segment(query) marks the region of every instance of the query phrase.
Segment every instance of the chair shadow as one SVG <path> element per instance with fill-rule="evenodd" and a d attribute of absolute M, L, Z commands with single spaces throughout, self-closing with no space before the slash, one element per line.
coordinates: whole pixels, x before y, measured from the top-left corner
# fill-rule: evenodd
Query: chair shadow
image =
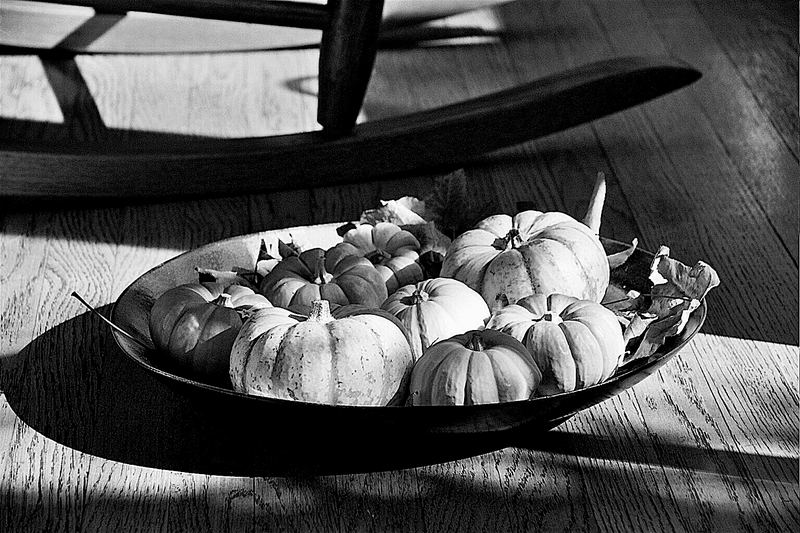
<path fill-rule="evenodd" d="M 213 530 L 222 521 L 246 520 L 248 530 L 271 531 L 355 531 L 374 530 L 377 524 L 391 524 L 391 530 L 405 531 L 421 524 L 429 531 L 498 531 L 551 531 L 567 529 L 586 531 L 602 530 L 612 518 L 618 531 L 657 531 L 662 529 L 665 514 L 689 531 L 719 531 L 719 524 L 743 530 L 757 522 L 762 531 L 785 531 L 774 521 L 780 512 L 789 508 L 790 502 L 774 502 L 778 509 L 770 513 L 746 512 L 735 506 L 711 506 L 698 498 L 673 497 L 653 484 L 633 484 L 624 473 L 592 466 L 583 467 L 579 470 L 563 465 L 569 481 L 586 484 L 589 479 L 603 476 L 609 486 L 626 486 L 625 494 L 632 497 L 614 507 L 592 512 L 596 502 L 593 491 L 554 486 L 551 490 L 537 481 L 506 488 L 503 484 L 516 482 L 516 478 L 502 480 L 498 486 L 461 475 L 457 468 L 427 468 L 409 472 L 389 472 L 377 478 L 373 475 L 355 475 L 332 478 L 296 478 L 274 479 L 233 489 L 226 483 L 206 483 L 202 496 L 203 514 L 197 515 L 198 497 L 188 490 L 171 491 L 167 505 L 162 498 L 144 498 L 135 492 L 90 490 L 82 496 L 81 505 L 95 511 L 94 520 L 107 524 L 115 522 L 135 509 L 142 522 L 152 522 L 171 530 L 193 524 L 198 528 Z M 4 500 L 17 523 L 33 526 L 43 520 L 41 502 L 20 490 L 11 490 Z M 523 477 L 531 466 L 521 462 L 510 474 Z M 428 501 L 431 505 L 420 506 L 420 499 Z M 534 467 L 532 472 L 542 472 L 541 468 Z M 337 517 L 332 525 L 331 512 Z"/>
<path fill-rule="evenodd" d="M 797 468 L 797 458 L 752 454 L 754 453 L 715 449 L 711 450 L 667 441 L 659 438 L 658 446 L 622 446 L 608 438 L 589 434 L 575 433 L 559 430 L 552 430 L 544 434 L 519 436 L 514 440 L 513 445 L 520 448 L 542 452 L 580 457 L 603 461 L 619 461 L 631 464 L 652 464 L 654 455 L 658 458 L 658 464 L 662 467 L 751 479 L 757 479 L 774 482 L 797 483 L 800 478 Z"/>

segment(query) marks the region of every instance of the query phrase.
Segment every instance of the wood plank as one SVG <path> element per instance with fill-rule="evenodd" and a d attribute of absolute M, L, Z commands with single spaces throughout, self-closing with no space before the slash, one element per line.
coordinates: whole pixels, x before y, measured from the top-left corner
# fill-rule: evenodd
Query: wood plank
<path fill-rule="evenodd" d="M 136 130 L 231 138 L 275 135 L 320 129 L 309 111 L 316 107 L 315 95 L 293 90 L 290 84 L 295 80 L 315 76 L 317 53 L 314 49 L 260 54 L 189 55 L 163 56 L 79 56 L 78 62 L 107 127 L 117 130 Z"/>
<path fill-rule="evenodd" d="M 781 135 L 784 142 L 797 158 L 800 151 L 798 144 L 800 137 L 796 100 L 798 77 L 798 66 L 796 61 L 788 60 L 800 52 L 797 21 L 798 9 L 797 3 L 786 0 L 780 1 L 746 1 L 736 0 L 723 5 L 716 2 L 694 2 L 696 8 L 713 34 L 720 47 L 735 66 L 747 87 L 775 128 Z"/>
<path fill-rule="evenodd" d="M 788 196 L 797 200 L 800 194 L 797 177 L 798 161 L 797 153 L 783 138 L 759 103 L 759 95 L 753 92 L 702 20 L 692 12 L 695 4 L 682 0 L 674 3 L 684 14 L 677 25 L 664 23 L 669 17 L 669 10 L 659 3 L 644 2 L 654 30 L 670 45 L 664 51 L 684 59 L 706 73 L 704 81 L 690 92 L 696 96 L 703 113 L 716 131 L 720 142 L 729 154 L 728 159 L 753 195 L 755 202 L 767 215 L 767 221 L 797 265 L 798 258 L 797 219 L 795 210 L 783 200 Z M 782 72 L 783 92 L 797 82 L 796 74 L 788 78 L 789 72 Z M 751 23 L 749 18 L 741 18 L 740 30 L 743 34 Z M 769 51 L 772 47 L 765 43 L 757 51 Z M 788 105 L 782 109 L 796 110 L 796 106 Z M 723 95 L 736 95 L 733 99 Z"/>

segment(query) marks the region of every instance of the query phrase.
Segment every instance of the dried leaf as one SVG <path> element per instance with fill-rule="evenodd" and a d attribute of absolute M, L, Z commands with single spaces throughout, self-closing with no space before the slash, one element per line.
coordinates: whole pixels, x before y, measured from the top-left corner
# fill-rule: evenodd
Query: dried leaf
<path fill-rule="evenodd" d="M 420 244 L 420 256 L 418 262 L 422 268 L 426 279 L 439 277 L 444 257 L 451 242 L 450 238 L 440 232 L 433 221 L 420 224 L 412 224 L 400 226 L 401 228 L 409 232 L 416 237 Z"/>
<path fill-rule="evenodd" d="M 692 311 L 694 311 L 701 303 L 697 300 L 685 301 L 681 304 L 670 309 L 669 314 L 660 318 L 656 318 L 648 322 L 638 346 L 634 352 L 624 359 L 624 363 L 637 359 L 650 357 L 654 353 L 663 345 L 667 338 L 680 334 L 685 326 Z"/>
<path fill-rule="evenodd" d="M 638 312 L 631 319 L 623 334 L 630 347 L 640 341 L 634 351 L 626 357 L 625 362 L 652 355 L 669 337 L 681 334 L 691 313 L 696 309 L 711 289 L 719 285 L 720 281 L 716 271 L 701 260 L 691 267 L 669 257 L 670 249 L 665 246 L 661 246 L 651 265 L 650 281 L 654 284 L 649 295 L 650 303 L 646 310 Z"/>
<path fill-rule="evenodd" d="M 441 231 L 449 237 L 453 238 L 471 228 L 480 220 L 494 210 L 494 206 L 488 204 L 482 199 L 477 200 L 469 193 L 465 173 L 461 169 L 437 179 L 432 194 L 424 199 L 429 211 L 431 220 L 435 222 Z"/>
<path fill-rule="evenodd" d="M 612 270 L 621 266 L 629 259 L 636 249 L 638 245 L 638 239 L 634 238 L 631 244 L 631 246 L 626 249 L 616 253 L 608 255 L 607 257 L 609 264 L 610 269 Z"/>
<path fill-rule="evenodd" d="M 358 226 L 352 222 L 348 222 L 338 227 L 337 226 L 336 231 L 339 237 L 343 237 L 351 230 L 356 228 Z M 363 213 L 362 216 L 363 219 Z"/>
<path fill-rule="evenodd" d="M 236 285 L 241 285 L 249 288 L 255 291 L 257 282 L 256 276 L 256 272 L 250 271 L 243 269 L 237 269 L 230 271 L 223 271 L 199 267 L 194 268 L 198 274 L 198 281 L 202 283 L 205 282 L 219 283 L 225 286 Z"/>
<path fill-rule="evenodd" d="M 278 242 L 278 252 L 281 259 L 285 259 L 292 256 L 297 256 L 302 251 L 300 246 L 299 246 L 292 240 L 287 243 L 279 239 Z"/>
<path fill-rule="evenodd" d="M 719 285 L 720 281 L 716 271 L 705 262 L 699 261 L 691 268 L 676 260 L 669 257 L 669 248 L 663 245 L 652 262 L 650 279 L 654 286 L 652 290 L 653 301 L 648 311 L 661 317 L 670 314 L 672 308 L 683 304 L 688 300 L 702 300 L 711 289 Z"/>
<path fill-rule="evenodd" d="M 403 230 L 409 231 L 420 242 L 420 254 L 430 251 L 433 251 L 444 255 L 451 243 L 451 239 L 439 230 L 435 222 L 426 222 L 418 224 L 408 224 L 400 226 Z"/>
<path fill-rule="evenodd" d="M 259 282 L 264 277 L 271 272 L 280 261 L 279 259 L 270 257 L 270 258 L 261 259 L 257 261 L 256 265 L 255 270 L 256 275 Z"/>
<path fill-rule="evenodd" d="M 623 337 L 625 341 L 628 345 L 632 344 L 642 336 L 650 324 L 657 319 L 657 317 L 640 313 L 634 313 L 629 319 L 627 326 L 624 328 Z"/>
<path fill-rule="evenodd" d="M 258 261 L 270 259 L 274 259 L 269 252 L 265 240 L 261 239 L 257 260 Z"/>
<path fill-rule="evenodd" d="M 390 222 L 400 226 L 408 224 L 422 224 L 426 222 L 427 210 L 425 202 L 414 197 L 406 196 L 396 200 L 381 201 L 381 207 L 364 211 L 360 218 L 360 223 L 374 225 L 380 222 Z"/>

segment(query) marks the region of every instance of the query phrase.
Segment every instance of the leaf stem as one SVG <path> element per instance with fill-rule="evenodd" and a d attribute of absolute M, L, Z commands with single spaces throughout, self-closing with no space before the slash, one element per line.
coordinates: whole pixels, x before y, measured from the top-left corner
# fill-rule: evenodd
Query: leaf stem
<path fill-rule="evenodd" d="M 114 323 L 103 315 L 80 296 L 77 292 L 73 291 L 71 295 L 81 302 L 87 309 L 113 329 L 125 336 L 147 350 L 151 350 L 152 348 L 148 346 L 142 341 L 138 339 Z"/>
<path fill-rule="evenodd" d="M 686 301 L 691 301 L 694 299 L 689 297 L 676 295 L 665 295 L 649 293 L 640 293 L 639 296 L 648 296 L 654 298 L 678 299 Z M 631 298 L 626 298 L 615 300 L 608 302 L 604 302 L 602 305 L 606 306 L 616 304 L 634 300 L 637 298 Z"/>

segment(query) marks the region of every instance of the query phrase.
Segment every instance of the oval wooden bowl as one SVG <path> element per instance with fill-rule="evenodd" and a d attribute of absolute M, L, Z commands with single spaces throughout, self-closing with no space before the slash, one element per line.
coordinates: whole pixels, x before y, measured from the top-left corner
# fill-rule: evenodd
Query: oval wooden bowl
<path fill-rule="evenodd" d="M 531 400 L 476 406 L 404 407 L 359 407 L 323 405 L 251 396 L 178 376 L 158 361 L 156 351 L 146 349 L 115 331 L 116 345 L 135 362 L 191 400 L 203 414 L 203 427 L 195 429 L 203 444 L 192 443 L 192 470 L 207 473 L 257 476 L 327 474 L 385 470 L 432 464 L 467 457 L 513 445 L 519 435 L 549 430 L 579 412 L 617 394 L 651 375 L 680 351 L 699 330 L 707 315 L 705 302 L 692 315 L 682 335 L 669 340 L 653 357 L 624 365 L 610 380 L 581 390 Z M 197 280 L 196 267 L 224 270 L 254 267 L 262 239 L 270 246 L 279 238 L 313 246 L 328 247 L 339 241 L 334 224 L 250 234 L 216 242 L 182 254 L 148 271 L 125 289 L 112 310 L 112 321 L 150 346 L 147 315 L 157 296 L 173 286 Z M 638 249 L 623 267 L 612 274 L 612 282 L 634 289 L 644 290 L 653 254 Z M 603 239 L 610 253 L 622 249 L 625 244 Z"/>

